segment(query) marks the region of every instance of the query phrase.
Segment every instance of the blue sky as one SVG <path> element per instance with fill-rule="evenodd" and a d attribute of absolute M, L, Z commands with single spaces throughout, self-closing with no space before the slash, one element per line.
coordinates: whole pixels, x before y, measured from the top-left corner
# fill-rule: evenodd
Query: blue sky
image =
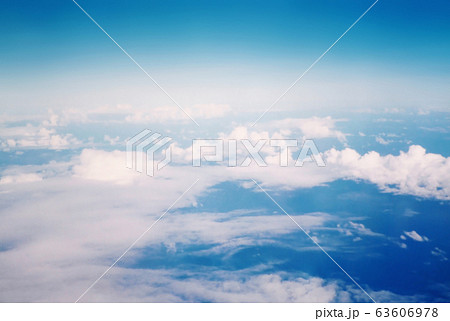
<path fill-rule="evenodd" d="M 170 211 L 82 298 L 84 302 L 371 302 L 359 286 L 378 302 L 449 302 L 450 285 L 449 270 L 450 156 L 449 70 L 450 64 L 450 4 L 446 1 L 380 1 L 253 127 L 252 123 L 374 2 L 366 1 L 83 1 L 78 2 L 200 125 L 195 125 L 72 1 L 9 1 L 0 5 L 0 233 L 0 302 L 73 302 L 113 263 L 134 240 L 170 207 Z M 327 166 L 279 167 L 277 154 L 266 144 L 260 153 L 269 166 L 227 167 L 225 162 L 192 167 L 192 139 L 234 140 L 313 139 Z M 171 138 L 172 163 L 150 177 L 126 168 L 125 141 L 146 128 Z M 312 238 L 308 238 L 253 181 L 273 197 Z M 320 244 L 359 284 L 353 283 L 313 242 Z M 293 149 L 288 153 L 290 166 L 300 151 Z M 239 164 L 245 159 L 244 146 L 238 145 Z"/>
<path fill-rule="evenodd" d="M 239 93 L 242 89 L 281 92 L 371 5 L 371 1 L 344 1 L 218 2 L 137 1 L 129 4 L 121 1 L 91 1 L 80 4 L 146 69 L 184 105 L 209 101 L 229 103 L 229 95 L 238 96 L 242 100 L 251 100 L 245 94 Z M 155 98 L 161 103 L 169 103 L 120 50 L 70 1 L 51 1 L 40 3 L 17 1 L 2 4 L 2 25 L 3 35 L 1 59 L 2 72 L 3 102 L 16 110 L 59 108 L 63 105 L 91 108 L 100 103 L 114 104 L 117 100 L 150 108 Z M 391 92 L 384 94 L 397 97 L 397 101 L 406 100 L 404 96 L 436 96 L 430 103 L 442 109 L 448 99 L 447 92 L 449 61 L 449 4 L 444 1 L 435 1 L 431 5 L 418 1 L 404 1 L 386 2 L 380 1 L 372 10 L 314 69 L 305 80 L 312 88 L 305 87 L 317 95 L 330 95 L 329 101 L 340 100 L 340 96 L 332 92 L 332 85 L 324 87 L 324 82 L 348 84 L 346 88 L 358 83 L 373 95 L 379 95 L 375 88 L 389 85 Z M 286 102 L 296 103 L 303 92 L 286 97 Z M 25 98 L 18 88 L 25 88 L 29 93 Z M 379 108 L 382 103 L 364 102 Z M 252 105 L 255 109 L 266 97 Z M 329 103 L 332 109 L 338 104 Z M 355 107 L 360 101 L 351 103 Z"/>

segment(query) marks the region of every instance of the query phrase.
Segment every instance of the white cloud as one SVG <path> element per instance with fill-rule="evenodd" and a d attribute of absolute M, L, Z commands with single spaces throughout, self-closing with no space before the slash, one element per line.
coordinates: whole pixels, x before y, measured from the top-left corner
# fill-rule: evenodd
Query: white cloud
<path fill-rule="evenodd" d="M 108 135 L 104 135 L 104 140 L 110 144 L 112 146 L 117 145 L 120 139 L 120 137 L 118 136 L 114 137 L 116 138 L 111 137 Z"/>
<path fill-rule="evenodd" d="M 170 277 L 167 272 L 156 271 L 158 279 L 154 276 L 155 272 L 151 271 L 133 271 L 133 274 L 128 271 L 120 271 L 129 275 L 132 280 L 146 280 L 142 282 L 130 282 L 137 285 L 130 288 L 116 286 L 113 292 L 116 296 L 120 289 L 125 295 L 126 301 L 153 301 L 165 302 L 169 301 L 176 302 L 252 302 L 332 302 L 339 298 L 341 291 L 345 291 L 335 282 L 327 282 L 321 278 L 309 277 L 284 278 L 276 274 L 265 274 L 253 276 L 246 276 L 228 272 L 211 272 L 210 279 L 204 276 L 181 279 L 177 280 Z M 91 293 L 89 299 L 95 301 L 107 301 L 124 300 L 124 296 L 115 298 L 111 295 L 105 297 L 105 293 L 103 288 L 101 293 Z M 177 271 L 167 271 L 173 273 L 180 273 Z"/>
<path fill-rule="evenodd" d="M 207 173 L 216 183 L 231 180 L 245 180 L 256 179 L 268 188 L 276 187 L 284 189 L 291 189 L 317 186 L 340 179 L 366 180 L 377 185 L 382 191 L 403 194 L 407 194 L 425 198 L 450 199 L 450 158 L 446 158 L 438 154 L 426 153 L 425 149 L 416 145 L 411 146 L 407 152 L 401 152 L 396 156 L 391 154 L 383 156 L 376 152 L 372 151 L 362 155 L 350 148 L 342 150 L 331 149 L 323 153 L 327 167 L 319 167 L 313 162 L 307 163 L 302 167 L 280 167 L 269 162 L 269 167 L 258 167 L 253 163 L 247 167 L 226 167 L 226 162 L 219 166 L 210 166 L 204 165 L 200 168 L 192 168 L 191 161 L 192 153 L 190 147 L 185 149 L 172 144 L 175 160 L 186 166 L 169 166 L 157 174 L 155 180 L 166 172 L 174 173 L 188 168 L 191 173 Z M 74 167 L 75 175 L 86 178 L 118 182 L 129 183 L 138 176 L 135 172 L 125 168 L 125 152 L 108 152 L 84 149 L 80 156 L 81 163 Z M 247 129 L 238 127 L 228 137 L 248 137 Z M 279 157 L 275 149 L 264 150 L 266 157 Z M 256 132 L 249 135 L 255 138 L 269 136 L 267 132 Z"/>
<path fill-rule="evenodd" d="M 417 114 L 421 116 L 428 115 L 430 114 L 430 110 L 423 109 L 419 109 L 417 113 Z"/>
<path fill-rule="evenodd" d="M 376 184 L 385 191 L 403 194 L 408 194 L 423 197 L 432 197 L 440 199 L 450 199 L 450 158 L 446 158 L 438 154 L 428 153 L 422 146 L 414 145 L 409 148 L 408 152 L 401 152 L 398 156 L 390 155 L 382 156 L 378 153 L 373 151 L 361 155 L 353 149 L 347 148 L 341 151 L 332 149 L 324 153 L 327 165 L 340 173 L 341 177 L 352 179 L 364 179 Z"/>
<path fill-rule="evenodd" d="M 431 132 L 434 132 L 443 134 L 447 134 L 449 131 L 448 129 L 440 127 L 431 127 L 433 128 L 427 127 L 420 127 L 420 129 Z"/>
<path fill-rule="evenodd" d="M 109 152 L 100 150 L 88 149 L 84 149 L 79 156 L 79 162 L 74 166 L 73 171 L 75 177 L 80 177 L 84 179 L 118 183 L 119 184 L 130 184 L 135 179 L 140 177 L 139 173 L 126 168 L 126 152 L 116 151 Z"/>
<path fill-rule="evenodd" d="M 322 154 L 327 167 L 318 167 L 313 163 L 307 163 L 302 167 L 285 167 L 273 166 L 263 167 L 251 166 L 244 168 L 239 167 L 226 169 L 233 179 L 248 179 L 253 178 L 258 180 L 267 188 L 274 188 L 291 189 L 317 186 L 340 179 L 364 180 L 376 184 L 382 191 L 400 194 L 407 194 L 425 198 L 450 199 L 450 159 L 438 154 L 427 153 L 422 146 L 412 145 L 407 152 L 402 152 L 398 155 L 389 154 L 385 156 L 373 151 L 361 155 L 355 150 L 348 148 L 343 150 L 331 149 Z"/>
<path fill-rule="evenodd" d="M 336 120 L 334 120 L 330 117 L 321 118 L 315 117 L 302 119 L 286 119 L 281 121 L 277 121 L 266 123 L 263 130 L 259 130 L 244 126 L 236 126 L 230 132 L 224 133 L 220 133 L 217 138 L 224 141 L 224 155 L 226 160 L 228 156 L 228 148 L 229 140 L 237 140 L 237 153 L 238 159 L 237 163 L 240 165 L 247 157 L 249 153 L 242 143 L 243 140 L 249 140 L 253 145 L 260 141 L 265 141 L 262 147 L 259 151 L 265 162 L 272 165 L 279 165 L 280 155 L 279 147 L 271 146 L 270 141 L 292 139 L 297 140 L 297 146 L 289 148 L 288 160 L 289 164 L 294 164 L 296 160 L 291 156 L 300 150 L 303 143 L 302 139 L 311 138 L 328 138 L 332 137 L 337 138 L 341 141 L 345 141 L 346 134 L 334 129 Z M 185 163 L 192 160 L 192 150 L 191 146 L 184 148 L 180 147 L 177 143 L 172 143 L 172 153 L 175 157 L 175 162 Z M 282 129 L 278 129 L 281 125 Z"/>
<path fill-rule="evenodd" d="M 190 167 L 176 166 L 165 168 L 153 179 L 125 168 L 125 152 L 110 152 L 86 149 L 69 164 L 64 164 L 66 172 L 44 179 L 37 184 L 8 184 L 8 194 L 0 194 L 0 200 L 8 200 L 9 207 L 0 209 L 0 241 L 3 247 L 0 253 L 0 267 L 2 271 L 0 286 L 0 301 L 74 301 L 111 263 L 130 244 L 199 176 L 201 181 L 174 206 L 172 210 L 128 253 L 123 262 L 133 262 L 144 255 L 143 248 L 164 243 L 171 251 L 177 251 L 177 244 L 212 244 L 204 253 L 229 253 L 236 249 L 261 242 L 273 242 L 273 237 L 300 231 L 285 215 L 261 215 L 258 211 L 215 213 L 196 211 L 192 213 L 177 212 L 177 209 L 197 203 L 197 208 L 201 208 L 197 198 L 219 182 L 234 179 L 227 169 L 212 166 L 195 170 Z M 102 301 L 187 301 L 208 300 L 221 302 L 242 301 L 321 301 L 349 301 L 352 294 L 337 283 L 307 276 L 286 278 L 281 275 L 262 275 L 251 277 L 243 271 L 242 277 L 235 278 L 230 274 L 210 280 L 211 273 L 180 279 L 173 277 L 173 271 L 123 269 L 118 266 L 92 290 L 85 300 Z M 333 218 L 324 213 L 290 213 L 305 229 L 317 231 Z M 355 234 L 368 235 L 374 233 L 362 224 L 353 222 L 350 226 Z M 57 172 L 59 163 L 48 164 Z M 68 175 L 67 170 L 72 171 L 73 175 Z"/>
<path fill-rule="evenodd" d="M 175 270 L 139 270 L 116 268 L 116 273 L 92 289 L 86 297 L 86 301 L 101 302 L 228 302 L 370 302 L 369 298 L 358 289 L 353 286 L 347 286 L 341 282 L 303 275 L 295 277 L 282 274 L 266 274 L 253 275 L 259 270 L 221 271 L 210 271 L 203 273 L 187 274 L 183 271 Z M 402 296 L 389 291 L 372 291 L 368 290 L 371 296 L 379 302 L 420 302 L 420 298 L 416 296 Z M 128 279 L 127 284 L 121 283 L 119 279 Z M 176 278 L 181 274 L 183 278 Z"/>
<path fill-rule="evenodd" d="M 442 261 L 448 261 L 448 259 L 446 255 L 447 253 L 443 250 L 437 247 L 435 247 L 431 252 L 432 255 L 437 257 Z"/>
<path fill-rule="evenodd" d="M 59 126 L 60 124 L 60 116 L 53 112 L 54 111 L 50 109 L 48 112 L 49 116 L 48 115 L 48 119 L 43 120 L 42 125 L 48 127 L 52 127 Z"/>
<path fill-rule="evenodd" d="M 425 242 L 430 240 L 425 236 L 422 236 L 417 233 L 417 232 L 413 230 L 414 231 L 407 232 L 409 231 L 404 231 L 404 234 L 410 238 L 418 242 Z"/>
<path fill-rule="evenodd" d="M 42 176 L 41 176 L 36 173 L 20 173 L 22 174 L 13 175 L 9 175 L 1 176 L 0 179 L 0 185 L 3 184 L 11 184 L 24 183 L 28 183 L 40 181 L 42 180 Z"/>
<path fill-rule="evenodd" d="M 58 116 L 54 115 L 50 115 L 50 120 L 44 120 L 38 125 L 33 125 L 30 123 L 24 126 L 4 127 L 0 128 L 0 145 L 4 151 L 8 151 L 11 149 L 23 149 L 28 148 L 32 149 L 39 148 L 45 148 L 54 150 L 58 150 L 76 147 L 80 147 L 81 142 L 70 134 L 58 134 L 54 127 L 57 126 Z"/>
<path fill-rule="evenodd" d="M 378 135 L 375 139 L 378 143 L 383 145 L 387 145 L 393 142 L 392 140 L 386 140 L 383 138 L 379 136 Z"/>
<path fill-rule="evenodd" d="M 355 231 L 359 234 L 361 235 L 374 236 L 385 236 L 382 234 L 374 232 L 370 229 L 365 226 L 365 225 L 361 223 L 357 223 L 350 221 L 349 224 L 353 229 Z"/>
<path fill-rule="evenodd" d="M 7 195 L 0 193 L 0 201 L 8 200 L 8 207 L 0 209 L 0 267 L 2 271 L 0 286 L 0 301 L 74 301 L 98 275 L 102 273 L 111 263 L 130 244 L 187 188 L 196 175 L 189 176 L 186 170 L 165 171 L 160 179 L 119 172 L 117 165 L 124 164 L 123 152 L 108 152 L 92 150 L 84 150 L 82 155 L 74 160 L 77 164 L 73 169 L 74 175 L 59 175 L 44 179 L 37 184 L 20 186 L 9 183 Z M 225 301 L 325 301 L 334 300 L 336 293 L 335 285 L 326 284 L 325 280 L 307 277 L 303 278 L 284 279 L 276 275 L 263 275 L 251 277 L 244 273 L 245 280 L 233 279 L 231 274 L 219 281 L 208 280 L 210 273 L 202 277 L 192 277 L 183 281 L 172 278 L 172 272 L 144 271 L 117 267 L 95 287 L 86 299 L 97 301 L 109 300 L 130 301 L 194 301 L 198 300 Z M 151 245 L 166 244 L 175 252 L 177 243 L 188 244 L 217 244 L 210 249 L 219 253 L 257 242 L 270 242 L 270 237 L 295 232 L 299 229 L 285 216 L 266 216 L 253 212 L 238 211 L 226 213 L 177 213 L 176 209 L 196 203 L 196 198 L 216 182 L 206 170 L 199 185 L 181 199 L 167 215 L 124 257 L 124 262 L 129 262 L 141 257 L 145 253 L 140 250 Z M 329 218 L 324 212 L 292 216 L 306 228 L 320 226 Z M 134 184 L 121 184 L 130 179 Z M 142 276 L 147 282 L 138 282 Z M 127 285 L 123 287 L 125 278 Z"/>
<path fill-rule="evenodd" d="M 345 142 L 347 134 L 335 129 L 336 124 L 339 120 L 334 119 L 329 116 L 321 118 L 320 117 L 302 118 L 291 118 L 275 121 L 270 122 L 269 125 L 278 128 L 288 129 L 295 130 L 300 130 L 304 136 L 308 139 L 321 138 L 337 138 L 340 142 Z"/>
<path fill-rule="evenodd" d="M 407 217 L 412 217 L 416 215 L 420 214 L 420 213 L 411 209 L 407 208 L 406 210 L 405 208 L 404 215 Z"/>

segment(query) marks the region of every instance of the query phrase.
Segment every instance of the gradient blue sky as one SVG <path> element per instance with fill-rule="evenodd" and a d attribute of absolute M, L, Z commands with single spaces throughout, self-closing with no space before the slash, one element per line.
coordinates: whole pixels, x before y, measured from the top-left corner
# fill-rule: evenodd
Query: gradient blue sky
<path fill-rule="evenodd" d="M 277 96 L 289 85 L 371 5 L 372 1 L 135 1 L 87 1 L 79 0 L 79 4 L 183 105 L 198 103 L 239 103 L 229 100 L 229 96 L 240 96 L 243 109 L 248 98 L 245 92 L 259 93 L 270 92 L 263 100 L 254 102 L 255 109 L 265 109 L 261 102 Z M 1 103 L 19 111 L 46 108 L 78 107 L 83 106 L 91 108 L 103 104 L 125 103 L 153 107 L 152 102 L 159 104 L 171 104 L 144 75 L 82 12 L 72 1 L 9 1 L 1 3 L 0 24 L 3 38 L 0 45 L 1 91 Z M 344 83 L 348 90 L 357 83 L 375 96 L 380 93 L 372 88 L 390 86 L 393 95 L 413 96 L 428 95 L 431 106 L 443 109 L 448 98 L 450 51 L 450 4 L 446 1 L 380 1 L 326 56 L 299 85 L 319 94 L 327 94 L 327 83 Z M 297 89 L 285 101 L 293 102 L 304 93 Z M 330 93 L 330 100 L 341 101 Z M 23 98 L 24 89 L 29 94 Z"/>

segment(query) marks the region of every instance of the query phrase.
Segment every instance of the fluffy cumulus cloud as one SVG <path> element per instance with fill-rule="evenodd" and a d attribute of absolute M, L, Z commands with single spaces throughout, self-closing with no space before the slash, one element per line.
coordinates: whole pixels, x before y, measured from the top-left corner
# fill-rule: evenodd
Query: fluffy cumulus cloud
<path fill-rule="evenodd" d="M 390 154 L 383 156 L 374 151 L 361 155 L 356 150 L 349 148 L 341 150 L 331 149 L 322 153 L 322 155 L 327 167 L 319 167 L 313 162 L 306 163 L 301 167 L 279 167 L 279 155 L 266 154 L 266 160 L 270 166 L 270 157 L 275 157 L 275 166 L 261 167 L 256 166 L 228 168 L 229 175 L 235 179 L 246 179 L 253 178 L 259 180 L 264 186 L 291 189 L 317 186 L 340 179 L 363 180 L 375 184 L 383 191 L 398 194 L 404 194 L 427 198 L 446 200 L 450 199 L 450 159 L 438 154 L 428 153 L 422 146 L 412 145 L 407 152 L 401 151 L 398 156 Z M 291 165 L 296 161 L 292 153 L 289 160 Z"/>
<path fill-rule="evenodd" d="M 61 125 L 60 116 L 49 110 L 47 115 L 26 116 L 0 119 L 0 123 L 4 125 L 0 129 L 0 147 L 3 151 L 7 151 L 21 149 L 44 149 L 59 150 L 71 148 L 80 148 L 81 142 L 70 133 L 58 133 L 57 128 Z M 17 125 L 17 122 L 26 122 L 26 125 Z"/>
<path fill-rule="evenodd" d="M 29 124 L 25 126 L 11 127 L 7 127 L 0 129 L 0 145 L 4 151 L 8 151 L 11 149 L 34 148 L 44 148 L 57 150 L 78 147 L 80 143 L 72 134 L 58 134 L 54 128 L 47 128 L 42 125 L 36 126 Z"/>
<path fill-rule="evenodd" d="M 238 125 L 234 127 L 228 132 L 221 132 L 215 137 L 211 137 L 211 139 L 221 140 L 224 154 L 224 160 L 228 161 L 230 153 L 230 140 L 236 141 L 237 165 L 239 166 L 246 161 L 252 148 L 262 156 L 264 163 L 272 165 L 280 165 L 280 153 L 281 149 L 288 148 L 289 152 L 287 156 L 289 164 L 294 164 L 297 159 L 293 157 L 293 154 L 298 153 L 304 144 L 305 139 L 311 139 L 334 138 L 344 143 L 347 135 L 336 129 L 335 125 L 337 121 L 329 117 L 321 118 L 317 117 L 300 119 L 286 119 L 279 121 L 275 121 L 263 124 L 260 130 L 259 126 L 253 127 Z M 174 142 L 171 147 L 175 162 L 182 163 L 192 163 L 192 146 L 182 148 L 178 143 Z M 202 143 L 202 154 L 215 154 L 217 151 L 211 146 L 207 147 L 208 143 Z M 249 168 L 250 172 L 259 170 Z M 322 169 L 322 174 L 328 175 Z M 271 175 L 274 174 L 269 171 L 266 172 Z M 317 176 L 321 176 L 319 172 L 316 172 Z M 311 186 L 306 183 L 302 186 Z M 296 178 L 291 174 L 291 178 Z M 240 170 L 235 171 L 237 174 Z M 248 143 L 246 147 L 244 143 Z M 321 178 L 318 179 L 323 182 Z"/>
<path fill-rule="evenodd" d="M 340 172 L 342 177 L 352 179 L 361 179 L 369 181 L 377 185 L 383 190 L 389 192 L 441 199 L 450 199 L 450 159 L 438 154 L 428 153 L 422 146 L 414 145 L 409 147 L 408 152 L 400 152 L 399 156 L 391 155 L 382 156 L 378 153 L 374 151 L 361 155 L 355 150 L 348 148 L 341 150 L 331 149 L 325 153 L 327 165 Z"/>
<path fill-rule="evenodd" d="M 126 168 L 126 156 L 125 152 L 119 151 L 115 151 L 109 152 L 101 150 L 88 149 L 84 149 L 79 156 L 79 160 L 73 168 L 74 177 L 80 177 L 85 179 L 116 183 L 121 184 L 129 184 L 135 179 L 139 177 L 139 174 Z"/>
<path fill-rule="evenodd" d="M 438 154 L 428 153 L 422 146 L 412 145 L 407 152 L 401 151 L 398 156 L 390 154 L 383 156 L 376 152 L 372 151 L 362 155 L 353 149 L 347 148 L 340 150 L 333 148 L 321 154 L 327 166 L 319 167 L 313 162 L 307 162 L 303 167 L 279 167 L 279 151 L 266 145 L 261 151 L 262 156 L 269 166 L 265 167 L 256 166 L 254 160 L 248 167 L 226 167 L 226 160 L 219 166 L 207 166 L 208 162 L 201 168 L 191 169 L 194 174 L 201 171 L 208 172 L 211 178 L 217 182 L 237 179 L 242 180 L 258 179 L 264 186 L 271 187 L 277 186 L 286 189 L 291 189 L 317 186 L 340 179 L 365 180 L 375 184 L 383 191 L 395 193 L 412 195 L 425 198 L 450 199 L 450 159 Z M 75 175 L 103 180 L 115 181 L 124 183 L 132 181 L 136 174 L 124 167 L 126 157 L 125 152 L 114 151 L 110 152 L 85 149 L 80 156 L 81 164 L 74 167 Z M 238 127 L 229 134 L 220 136 L 223 139 L 242 139 L 247 136 L 254 141 L 259 139 L 282 138 L 282 133 L 270 134 L 266 132 L 249 131 L 244 127 Z M 174 144 L 172 149 L 175 161 L 182 163 L 189 167 L 192 163 L 192 151 L 191 147 L 183 149 Z M 239 164 L 249 155 L 243 147 L 238 145 L 238 158 L 241 157 Z M 289 164 L 295 163 L 294 150 L 289 155 Z M 180 168 L 176 167 L 162 170 L 170 172 L 180 170 Z"/>

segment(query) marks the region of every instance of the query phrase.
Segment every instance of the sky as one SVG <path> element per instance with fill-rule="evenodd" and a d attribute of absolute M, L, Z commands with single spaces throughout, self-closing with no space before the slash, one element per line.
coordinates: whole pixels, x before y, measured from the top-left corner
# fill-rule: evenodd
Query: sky
<path fill-rule="evenodd" d="M 342 38 L 338 38 L 374 3 L 370 1 L 98 1 L 76 1 L 115 40 L 117 45 L 72 1 L 5 1 L 0 4 L 0 292 L 0 302 L 240 302 L 450 302 L 449 252 L 450 174 L 450 80 L 450 4 L 446 1 L 379 1 Z M 151 176 L 126 167 L 126 141 L 146 128 L 170 139 L 171 163 Z M 195 138 L 223 140 L 225 148 L 236 139 L 238 166 L 227 167 L 228 152 L 222 162 L 202 160 L 202 167 L 192 167 L 192 142 Z M 313 141 L 326 167 L 308 161 L 303 167 L 293 166 L 306 139 Z M 242 141 L 248 139 L 252 145 L 264 140 L 260 153 L 267 166 L 242 166 L 249 153 Z M 288 167 L 280 166 L 280 150 L 270 146 L 270 141 L 296 139 L 299 146 L 287 150 Z M 156 160 L 160 163 L 166 150 L 157 150 Z M 329 258 L 327 253 L 352 277 L 353 281 Z M 98 279 L 123 253 L 123 257 L 103 276 Z M 165 94 L 148 76 L 149 74 L 169 95 Z M 306 71 L 303 78 L 278 99 Z"/>
<path fill-rule="evenodd" d="M 164 1 L 91 1 L 84 3 L 80 5 L 159 82 L 184 106 L 208 102 L 232 104 L 235 111 L 255 110 L 283 91 L 371 5 L 371 1 L 259 1 L 198 1 L 194 2 Z M 50 108 L 93 108 L 99 104 L 131 103 L 146 108 L 171 103 L 122 52 L 70 1 L 48 1 L 35 3 L 26 0 L 2 3 L 2 42 L 1 63 L 2 103 L 17 112 L 34 111 Z M 305 80 L 305 84 L 281 101 L 279 108 L 296 109 L 291 104 L 299 102 L 306 111 L 317 101 L 317 105 L 328 109 L 342 108 L 343 103 L 356 109 L 361 106 L 383 108 L 391 101 L 408 108 L 415 104 L 442 109 L 447 108 L 448 92 L 449 21 L 450 7 L 446 1 L 435 1 L 431 4 L 420 1 L 380 1 L 370 13 L 318 64 Z M 352 98 L 346 93 L 359 86 Z"/>

